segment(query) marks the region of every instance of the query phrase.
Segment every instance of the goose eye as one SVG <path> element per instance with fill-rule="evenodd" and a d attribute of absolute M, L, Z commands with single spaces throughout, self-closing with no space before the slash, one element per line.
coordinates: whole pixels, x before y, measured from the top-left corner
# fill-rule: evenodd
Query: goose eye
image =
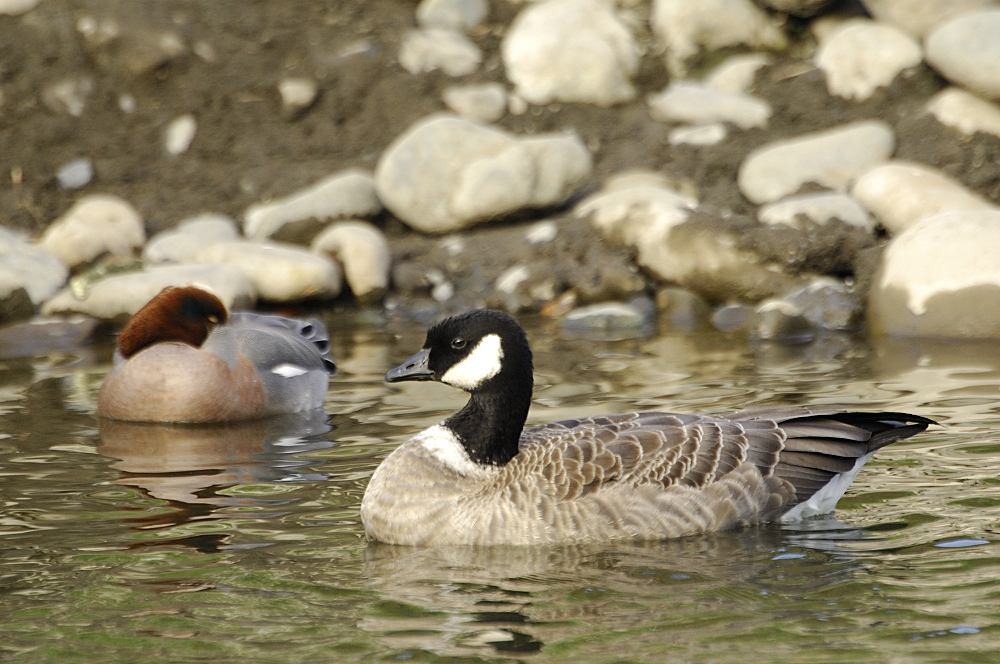
<path fill-rule="evenodd" d="M 451 343 L 452 348 L 457 349 L 463 349 L 466 345 L 466 340 L 460 337 L 456 337 L 458 338 L 453 339 Z"/>

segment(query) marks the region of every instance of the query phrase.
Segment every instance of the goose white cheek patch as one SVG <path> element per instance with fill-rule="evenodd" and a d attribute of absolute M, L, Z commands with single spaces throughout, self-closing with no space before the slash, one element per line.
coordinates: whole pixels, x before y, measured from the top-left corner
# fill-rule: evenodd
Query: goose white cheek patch
<path fill-rule="evenodd" d="M 498 374 L 502 367 L 503 352 L 500 337 L 494 333 L 483 337 L 467 357 L 444 373 L 441 379 L 443 383 L 469 391 L 473 390 L 487 380 Z"/>

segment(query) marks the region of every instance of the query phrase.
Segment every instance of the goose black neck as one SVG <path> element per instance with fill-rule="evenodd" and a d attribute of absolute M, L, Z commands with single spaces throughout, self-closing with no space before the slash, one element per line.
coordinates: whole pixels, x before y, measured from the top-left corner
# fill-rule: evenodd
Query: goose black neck
<path fill-rule="evenodd" d="M 454 432 L 472 461 L 479 464 L 501 466 L 506 465 L 518 452 L 519 441 L 530 406 L 533 383 L 530 367 L 526 375 L 521 375 L 518 380 L 502 380 L 490 385 L 490 389 L 480 389 L 473 392 L 469 401 L 463 409 L 445 421 L 445 425 Z"/>

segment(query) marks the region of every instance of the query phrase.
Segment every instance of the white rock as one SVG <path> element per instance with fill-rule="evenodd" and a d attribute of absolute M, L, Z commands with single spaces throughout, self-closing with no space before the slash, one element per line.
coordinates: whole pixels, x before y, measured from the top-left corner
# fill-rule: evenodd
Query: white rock
<path fill-rule="evenodd" d="M 58 113 L 67 113 L 74 117 L 82 117 L 88 100 L 94 89 L 94 81 L 86 76 L 61 80 L 47 86 L 42 93 L 43 104 L 52 111 Z"/>
<path fill-rule="evenodd" d="M 731 46 L 745 45 L 753 47 L 782 48 L 786 45 L 786 40 L 777 20 L 770 17 L 750 0 L 654 0 L 651 21 L 654 32 L 665 47 L 666 62 L 669 72 L 676 77 L 683 77 L 687 72 L 686 61 L 702 49 L 715 50 Z"/>
<path fill-rule="evenodd" d="M 926 58 L 929 64 L 950 81 L 990 98 L 1000 98 L 1000 8 L 965 13 L 951 20 L 930 32 L 925 41 Z"/>
<path fill-rule="evenodd" d="M 692 81 L 679 81 L 670 84 L 667 89 L 649 99 L 650 112 L 652 117 L 657 120 L 670 122 L 684 122 L 692 124 L 708 124 L 720 122 L 729 122 L 743 129 L 765 126 L 772 112 L 770 105 L 764 101 L 742 93 L 727 93 Z"/>
<path fill-rule="evenodd" d="M 961 89 L 952 87 L 941 91 L 928 101 L 926 108 L 940 123 L 954 128 L 963 134 L 969 136 L 977 132 L 982 132 L 1000 136 L 1000 105 L 985 100 Z"/>
<path fill-rule="evenodd" d="M 894 25 L 916 38 L 922 38 L 932 29 L 959 15 L 970 11 L 995 6 L 995 0 L 862 0 L 861 4 L 878 21 Z"/>
<path fill-rule="evenodd" d="M 141 217 L 134 207 L 120 198 L 110 195 L 90 195 L 82 198 L 47 228 L 40 241 L 41 246 L 71 268 L 91 261 L 106 253 L 122 256 L 132 255 L 133 249 L 142 246 L 145 241 L 145 233 Z"/>
<path fill-rule="evenodd" d="M 276 302 L 299 301 L 309 299 L 333 299 L 341 292 L 342 278 L 340 267 L 330 259 L 297 246 L 267 241 L 232 241 L 219 243 L 209 246 L 196 257 L 197 262 L 232 266 L 240 270 L 252 283 L 261 299 Z"/>
<path fill-rule="evenodd" d="M 88 158 L 78 158 L 68 162 L 58 169 L 56 175 L 61 187 L 65 189 L 77 189 L 82 187 L 91 182 L 94 176 L 93 164 Z"/>
<path fill-rule="evenodd" d="M 834 0 L 758 0 L 761 4 L 772 9 L 800 17 L 812 17 L 834 2 Z"/>
<path fill-rule="evenodd" d="M 861 204 L 851 196 L 834 192 L 791 196 L 763 206 L 758 211 L 758 220 L 769 225 L 783 224 L 795 228 L 802 228 L 801 217 L 822 225 L 835 218 L 853 226 L 874 232 L 875 222 Z"/>
<path fill-rule="evenodd" d="M 759 69 L 773 61 L 773 58 L 765 54 L 756 53 L 730 57 L 710 72 L 703 81 L 706 86 L 721 91 L 735 94 L 747 92 L 753 83 Z"/>
<path fill-rule="evenodd" d="M 424 73 L 439 69 L 448 75 L 454 77 L 467 75 L 475 71 L 482 59 L 481 51 L 462 33 L 454 30 L 442 28 L 429 28 L 411 31 L 404 39 L 397 58 L 404 69 L 412 74 Z"/>
<path fill-rule="evenodd" d="M 528 102 L 521 96 L 515 93 L 508 94 L 508 111 L 514 116 L 523 115 L 528 109 Z"/>
<path fill-rule="evenodd" d="M 174 156 L 179 155 L 187 151 L 191 144 L 195 136 L 197 129 L 197 123 L 193 115 L 189 114 L 185 114 L 174 119 L 167 127 L 164 134 L 164 145 L 167 153 Z"/>
<path fill-rule="evenodd" d="M 517 265 L 508 269 L 499 275 L 495 282 L 495 289 L 500 292 L 506 294 L 513 294 L 519 285 L 530 278 L 531 274 L 530 270 L 527 266 L 521 265 Z"/>
<path fill-rule="evenodd" d="M 383 154 L 376 169 L 375 180 L 380 199 L 397 217 L 418 230 L 437 233 L 450 231 L 524 208 L 553 205 L 564 200 L 589 173 L 591 168 L 590 153 L 574 133 L 517 138 L 495 128 L 470 122 L 448 114 L 435 114 L 420 121 L 395 140 Z"/>
<path fill-rule="evenodd" d="M 315 220 L 322 222 L 339 219 L 374 216 L 383 209 L 375 190 L 374 178 L 369 173 L 356 169 L 349 169 L 329 176 L 286 197 L 265 203 L 251 205 L 244 215 L 244 232 L 248 238 L 262 239 L 274 236 L 283 230 L 288 225 Z M 312 223 L 311 229 L 304 229 L 303 233 L 311 238 L 321 226 Z"/>
<path fill-rule="evenodd" d="M 977 338 L 1000 338 L 1000 252 L 995 250 L 1000 244 L 1000 210 L 975 211 L 946 213 L 927 218 L 911 226 L 890 242 L 884 254 L 880 274 L 870 293 L 869 322 L 876 331 L 894 335 Z"/>
<path fill-rule="evenodd" d="M 333 256 L 343 267 L 347 283 L 355 297 L 361 301 L 379 300 L 388 288 L 391 258 L 388 242 L 382 232 L 372 224 L 361 221 L 347 221 L 333 224 L 316 237 L 312 244 L 312 249 Z"/>
<path fill-rule="evenodd" d="M 151 239 L 145 246 L 142 253 L 144 260 L 150 263 L 160 263 L 164 262 L 185 263 L 194 261 L 198 254 L 212 244 L 238 239 L 238 233 L 234 223 L 228 216 L 215 214 L 203 214 L 184 220 L 175 228 L 160 233 Z"/>
<path fill-rule="evenodd" d="M 19 287 L 24 288 L 33 303 L 37 305 L 52 296 L 68 279 L 68 270 L 60 260 L 45 250 L 26 241 L 14 233 L 0 226 L 0 292 L 9 292 Z"/>
<path fill-rule="evenodd" d="M 39 0 L 0 0 L 0 14 L 15 15 L 23 14 L 32 9 L 38 4 Z"/>
<path fill-rule="evenodd" d="M 277 85 L 282 104 L 282 112 L 286 117 L 291 118 L 296 116 L 309 107 L 316 101 L 318 93 L 318 86 L 315 80 L 307 78 L 290 77 L 281 80 Z"/>
<path fill-rule="evenodd" d="M 525 241 L 529 244 L 542 244 L 550 242 L 556 238 L 558 234 L 558 228 L 554 221 L 548 220 L 544 220 L 534 224 L 526 230 L 524 235 Z"/>
<path fill-rule="evenodd" d="M 891 128 L 879 121 L 863 121 L 772 143 L 752 151 L 739 167 L 738 182 L 741 192 L 752 202 L 759 204 L 770 202 L 794 193 L 804 184 L 812 182 L 843 192 L 856 177 L 873 166 L 888 159 L 894 148 L 894 138 Z"/>
<path fill-rule="evenodd" d="M 256 292 L 249 280 L 237 268 L 221 265 L 172 265 L 151 267 L 139 272 L 115 274 L 94 283 L 83 300 L 77 299 L 69 288 L 65 289 L 43 305 L 41 310 L 44 315 L 82 313 L 106 320 L 121 318 L 132 315 L 165 287 L 198 285 L 215 293 L 230 310 L 250 308 L 256 301 Z"/>
<path fill-rule="evenodd" d="M 419 24 L 423 27 L 438 27 L 462 30 L 474 27 L 483 21 L 489 10 L 489 6 L 486 0 L 422 0 L 416 11 L 416 17 Z"/>
<path fill-rule="evenodd" d="M 926 165 L 898 160 L 872 168 L 860 177 L 852 189 L 852 195 L 878 219 L 891 235 L 896 235 L 920 221 L 943 212 L 986 210 L 995 207 L 942 172 Z"/>
<path fill-rule="evenodd" d="M 878 88 L 890 84 L 900 72 L 921 62 L 923 54 L 920 46 L 914 39 L 898 29 L 871 21 L 852 21 L 821 44 L 815 56 L 815 63 L 825 73 L 830 93 L 844 98 L 865 100 Z"/>
<path fill-rule="evenodd" d="M 648 237 L 664 235 L 670 228 L 687 220 L 695 204 L 689 197 L 663 187 L 639 186 L 599 192 L 588 197 L 579 203 L 573 211 L 577 218 L 589 218 L 591 224 L 605 236 L 615 242 L 635 247 L 649 244 L 643 241 Z M 646 266 L 649 262 L 646 256 L 639 255 L 639 263 Z"/>
<path fill-rule="evenodd" d="M 676 183 L 663 172 L 640 169 L 628 169 L 611 174 L 602 184 L 601 191 L 607 192 L 644 187 L 666 189 L 684 197 L 690 207 L 695 207 L 698 203 L 698 198 L 696 193 L 691 187 L 688 181 Z"/>
<path fill-rule="evenodd" d="M 452 86 L 444 90 L 443 99 L 446 105 L 460 116 L 473 122 L 492 123 L 504 115 L 508 104 L 507 91 L 498 83 L 488 83 L 481 85 Z"/>
<path fill-rule="evenodd" d="M 618 19 L 611 7 L 599 0 L 545 0 L 522 11 L 511 25 L 501 44 L 502 54 L 507 76 L 515 84 L 517 93 L 529 102 L 540 104 L 556 101 L 591 103 L 606 106 L 632 99 L 636 93 L 629 79 L 637 71 L 640 53 L 636 40 L 627 26 Z"/>
<path fill-rule="evenodd" d="M 720 122 L 706 125 L 683 126 L 671 130 L 668 135 L 668 140 L 671 145 L 684 145 L 705 146 L 714 145 L 724 140 L 727 135 L 728 131 L 725 125 Z"/>

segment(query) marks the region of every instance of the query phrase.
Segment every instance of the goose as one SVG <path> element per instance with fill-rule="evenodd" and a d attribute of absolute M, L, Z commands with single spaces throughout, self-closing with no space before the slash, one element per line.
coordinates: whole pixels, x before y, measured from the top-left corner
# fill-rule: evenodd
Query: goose
<path fill-rule="evenodd" d="M 419 433 L 393 450 L 374 471 L 361 502 L 361 518 L 369 540 L 415 546 L 575 544 L 615 540 L 666 539 L 757 524 L 777 519 L 791 521 L 831 511 L 863 465 L 880 448 L 923 431 L 934 421 L 910 414 L 847 412 L 822 408 L 756 408 L 721 416 L 634 412 L 559 421 L 524 429 L 533 389 L 532 355 L 525 331 L 512 316 L 499 311 L 480 309 L 448 318 L 429 328 L 422 350 L 386 374 L 386 382 L 434 380 L 470 392 L 470 400 L 458 413 Z"/>
<path fill-rule="evenodd" d="M 126 421 L 203 423 L 240 421 L 318 409 L 323 405 L 330 377 L 337 369 L 329 354 L 329 344 L 326 327 L 317 319 L 304 320 L 249 312 L 230 313 L 216 295 L 198 286 L 166 287 L 135 313 L 119 333 L 112 367 L 98 392 L 97 416 Z"/>

